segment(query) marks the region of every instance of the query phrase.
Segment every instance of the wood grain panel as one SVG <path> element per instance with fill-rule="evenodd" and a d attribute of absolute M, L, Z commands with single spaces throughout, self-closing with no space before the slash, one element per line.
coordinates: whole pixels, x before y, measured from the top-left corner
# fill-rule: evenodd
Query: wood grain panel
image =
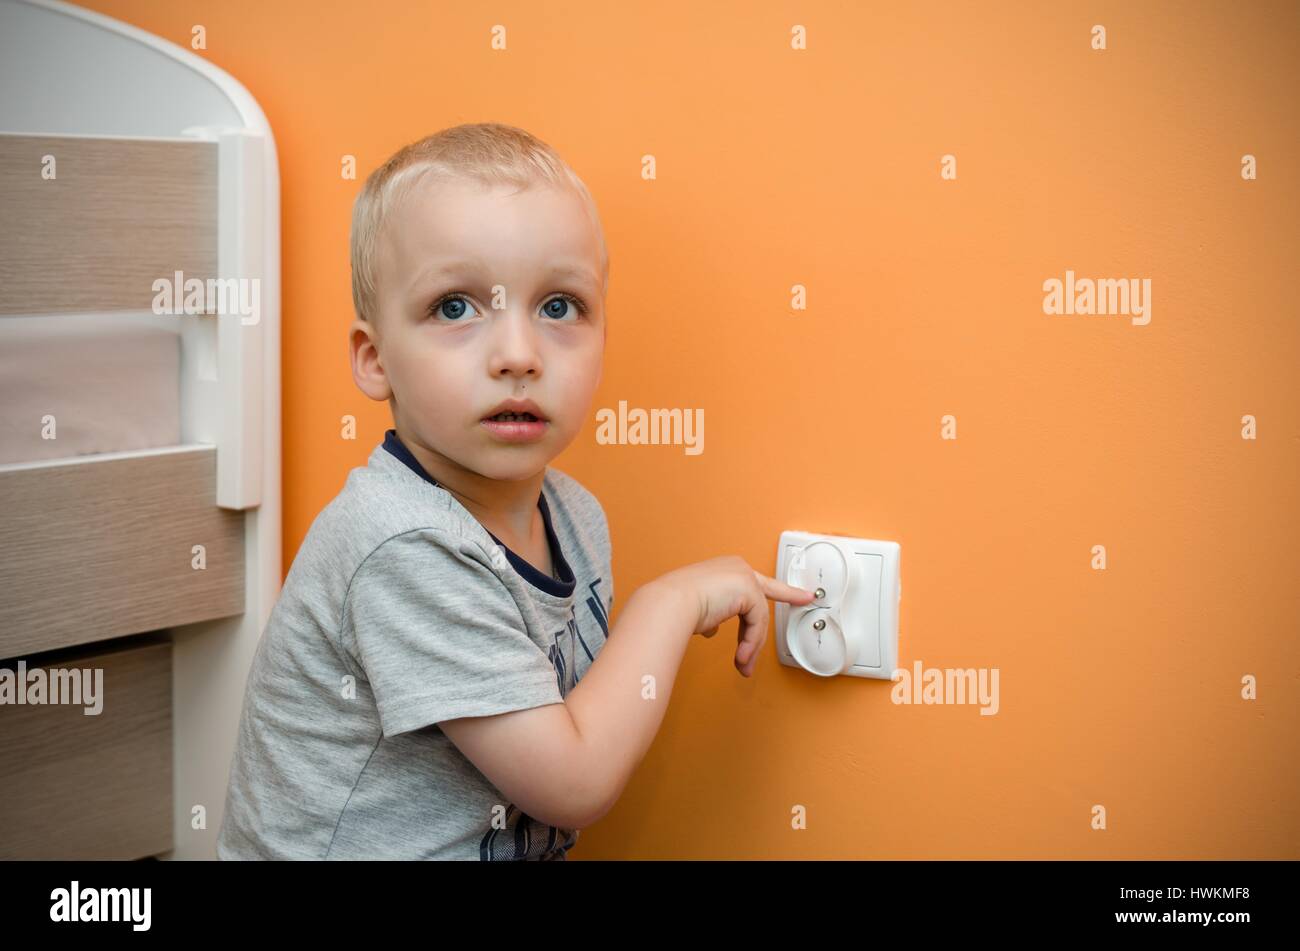
<path fill-rule="evenodd" d="M 215 506 L 216 450 L 208 445 L 174 450 L 0 467 L 0 615 L 0 657 L 9 657 L 243 613 L 244 607 L 244 515 Z M 196 545 L 205 547 L 206 568 L 192 568 Z"/>
<path fill-rule="evenodd" d="M 37 314 L 63 312 L 150 309 L 155 295 L 152 282 L 162 277 L 172 282 L 176 271 L 205 281 L 216 276 L 218 260 L 217 203 L 217 144 L 211 142 L 0 134 L 0 207 L 4 211 L 0 233 L 0 314 Z M 47 155 L 53 158 L 54 179 L 42 172 L 50 166 Z"/>
<path fill-rule="evenodd" d="M 0 859 L 134 859 L 171 850 L 173 843 L 171 641 L 152 635 L 91 650 L 84 648 L 43 655 L 26 666 L 69 671 L 102 669 L 101 706 L 98 714 L 87 715 L 84 696 L 81 704 L 0 704 L 0 853 Z M 18 673 L 14 661 L 1 664 Z"/>

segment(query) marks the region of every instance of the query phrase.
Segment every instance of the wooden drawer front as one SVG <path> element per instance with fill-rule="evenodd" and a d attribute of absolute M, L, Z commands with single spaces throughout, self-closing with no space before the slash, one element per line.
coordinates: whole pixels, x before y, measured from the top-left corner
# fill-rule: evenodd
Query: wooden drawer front
<path fill-rule="evenodd" d="M 160 278 L 174 283 L 175 272 L 204 281 L 216 276 L 218 244 L 217 225 L 217 144 L 212 142 L 2 134 L 0 138 L 0 194 L 4 210 L 0 239 L 0 314 L 130 310 L 151 310 L 156 293 L 152 283 Z"/>
<path fill-rule="evenodd" d="M 171 642 L 152 636 L 117 642 L 107 650 L 74 649 L 27 659 L 28 674 L 36 667 L 66 671 L 103 669 L 99 714 L 87 715 L 84 695 L 81 704 L 52 704 L 48 687 L 45 703 L 0 704 L 0 850 L 0 859 L 135 859 L 172 849 L 172 719 Z M 17 673 L 15 660 L 0 665 Z"/>
<path fill-rule="evenodd" d="M 244 612 L 244 513 L 216 507 L 216 449 L 201 446 L 180 450 L 86 461 L 0 468 L 0 605 L 0 659 L 239 614 Z M 193 569 L 195 545 L 203 545 L 206 568 Z"/>

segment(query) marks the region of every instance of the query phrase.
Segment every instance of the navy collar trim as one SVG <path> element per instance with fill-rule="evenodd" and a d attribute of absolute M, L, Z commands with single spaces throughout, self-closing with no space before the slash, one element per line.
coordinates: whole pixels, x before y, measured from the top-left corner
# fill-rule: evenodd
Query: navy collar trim
<path fill-rule="evenodd" d="M 560 576 L 558 580 L 542 572 L 500 541 L 494 534 L 488 531 L 494 542 L 502 547 L 513 568 L 529 583 L 552 596 L 564 598 L 572 594 L 576 586 L 576 580 L 563 554 L 558 537 L 553 526 L 548 503 L 544 491 L 539 494 L 538 506 L 541 512 L 553 563 Z M 441 487 L 428 473 L 399 438 L 395 429 L 388 429 L 382 447 L 431 485 Z"/>

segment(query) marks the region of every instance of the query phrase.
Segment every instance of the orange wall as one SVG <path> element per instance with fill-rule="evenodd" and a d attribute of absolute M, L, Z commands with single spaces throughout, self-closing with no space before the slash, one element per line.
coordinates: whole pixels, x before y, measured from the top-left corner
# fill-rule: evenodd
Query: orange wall
<path fill-rule="evenodd" d="M 187 46 L 192 23 L 207 27 L 208 58 L 243 82 L 264 108 L 278 139 L 283 187 L 284 569 L 315 517 L 389 426 L 388 409 L 361 396 L 347 367 L 349 209 L 363 176 L 399 146 L 449 124 L 493 119 L 525 127 L 557 146 L 589 184 L 603 212 L 612 259 L 606 372 L 587 431 L 555 462 L 598 494 L 611 520 L 619 605 L 646 580 L 685 563 L 731 552 L 772 573 L 779 533 L 790 528 L 896 540 L 902 544 L 901 666 L 999 668 L 1000 708 L 893 705 L 888 682 L 816 678 L 777 663 L 771 639 L 751 681 L 732 667 L 735 622 L 689 648 L 661 734 L 615 810 L 584 834 L 572 857 L 1300 858 L 1300 670 L 1296 475 L 1300 468 L 1296 289 L 1299 65 L 1292 55 L 1300 14 L 1294 3 L 883 4 L 825 3 L 351 3 L 94 0 L 85 4 Z M 705 409 L 705 453 L 688 457 L 679 446 L 597 446 L 594 411 L 622 400 L 632 407 Z M 1152 322 L 1044 315 L 1042 281 L 1077 276 L 1152 279 Z M 488 48 L 493 23 L 508 27 L 508 53 Z M 362 439 L 339 440 L 343 415 L 358 416 Z M 1089 49 L 1091 24 L 1108 27 L 1108 50 Z M 1259 180 L 1241 180 L 1242 154 L 1258 156 Z M 359 180 L 340 179 L 342 155 L 357 155 Z M 957 155 L 958 180 L 939 179 L 943 154 Z M 808 310 L 791 310 L 790 287 L 808 286 Z M 808 50 L 789 49 L 794 23 L 808 27 Z M 640 179 L 644 153 L 658 157 L 658 181 Z M 1258 418 L 1258 440 L 1240 438 L 1242 415 Z M 944 414 L 957 417 L 958 439 L 939 438 Z M 1089 567 L 1095 544 L 1107 546 L 1108 569 Z M 1107 829 L 1090 828 L 1092 805 L 1107 807 Z M 1258 678 L 1258 700 L 1239 697 L 1246 674 Z M 793 806 L 807 807 L 807 829 L 791 829 Z"/>

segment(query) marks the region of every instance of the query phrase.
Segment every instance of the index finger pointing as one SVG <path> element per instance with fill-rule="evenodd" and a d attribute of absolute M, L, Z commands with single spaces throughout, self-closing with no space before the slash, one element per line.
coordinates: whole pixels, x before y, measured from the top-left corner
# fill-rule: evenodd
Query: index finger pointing
<path fill-rule="evenodd" d="M 773 600 L 796 604 L 806 604 L 815 599 L 816 595 L 814 591 L 789 585 L 754 570 L 755 577 L 766 598 Z"/>

